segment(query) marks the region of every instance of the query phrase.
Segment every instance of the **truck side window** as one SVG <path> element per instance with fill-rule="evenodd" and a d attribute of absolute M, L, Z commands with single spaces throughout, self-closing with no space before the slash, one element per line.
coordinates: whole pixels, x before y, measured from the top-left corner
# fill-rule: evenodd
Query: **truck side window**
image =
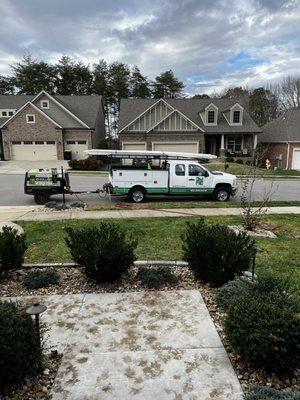
<path fill-rule="evenodd" d="M 176 164 L 175 169 L 175 174 L 178 176 L 185 176 L 185 165 L 183 164 Z"/>
<path fill-rule="evenodd" d="M 189 164 L 189 176 L 204 176 L 205 174 L 205 170 L 200 167 L 200 165 L 194 164 Z"/>

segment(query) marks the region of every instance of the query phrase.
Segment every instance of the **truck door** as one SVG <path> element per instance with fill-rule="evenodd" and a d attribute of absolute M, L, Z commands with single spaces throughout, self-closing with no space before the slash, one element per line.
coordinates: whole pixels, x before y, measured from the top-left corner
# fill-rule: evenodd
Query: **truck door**
<path fill-rule="evenodd" d="M 212 182 L 213 178 L 211 173 L 209 173 L 198 164 L 196 163 L 189 163 L 188 166 L 188 172 L 187 170 L 188 178 L 188 188 L 190 189 L 190 193 L 193 194 L 198 194 L 196 193 L 203 194 L 207 194 L 213 191 L 212 186 Z"/>
<path fill-rule="evenodd" d="M 172 193 L 176 194 L 187 187 L 187 166 L 186 164 L 179 161 L 175 162 L 170 165 L 170 180 L 169 184 L 170 188 L 170 193 Z"/>

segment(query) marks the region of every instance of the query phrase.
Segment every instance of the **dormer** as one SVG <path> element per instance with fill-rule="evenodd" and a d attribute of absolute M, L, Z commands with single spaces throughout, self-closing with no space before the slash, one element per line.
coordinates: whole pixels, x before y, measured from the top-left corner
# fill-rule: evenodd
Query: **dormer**
<path fill-rule="evenodd" d="M 241 126 L 243 123 L 243 107 L 237 103 L 230 108 L 230 119 L 229 124 L 233 126 Z"/>
<path fill-rule="evenodd" d="M 204 115 L 204 124 L 208 126 L 215 126 L 217 125 L 218 115 L 218 108 L 212 103 L 211 103 L 205 108 Z"/>

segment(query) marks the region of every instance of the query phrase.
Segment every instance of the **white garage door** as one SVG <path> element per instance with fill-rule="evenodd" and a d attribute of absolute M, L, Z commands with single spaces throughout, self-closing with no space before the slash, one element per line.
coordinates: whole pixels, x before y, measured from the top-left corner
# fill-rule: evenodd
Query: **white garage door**
<path fill-rule="evenodd" d="M 65 150 L 71 150 L 72 154 L 72 159 L 78 160 L 83 159 L 88 157 L 88 156 L 84 151 L 88 149 L 88 146 L 87 141 L 83 140 L 78 140 L 76 141 L 70 140 L 65 142 Z"/>
<path fill-rule="evenodd" d="M 12 141 L 11 146 L 12 160 L 23 160 L 27 161 L 44 160 L 57 160 L 57 150 L 55 141 Z"/>
<path fill-rule="evenodd" d="M 194 153 L 198 153 L 198 143 L 192 142 L 174 143 L 170 143 L 164 142 L 166 143 L 154 143 L 153 146 L 153 150 L 158 151 L 164 151 L 183 152 Z"/>
<path fill-rule="evenodd" d="M 142 151 L 146 150 L 146 144 L 144 143 L 123 143 L 122 147 L 124 151 L 125 150 L 131 150 Z"/>
<path fill-rule="evenodd" d="M 293 159 L 292 168 L 295 169 L 300 169 L 300 149 L 294 149 L 293 155 Z"/>

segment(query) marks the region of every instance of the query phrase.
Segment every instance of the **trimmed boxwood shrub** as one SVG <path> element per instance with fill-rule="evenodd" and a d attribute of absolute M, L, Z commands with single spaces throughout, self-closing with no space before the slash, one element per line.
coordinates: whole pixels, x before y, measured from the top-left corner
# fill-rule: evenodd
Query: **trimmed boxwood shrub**
<path fill-rule="evenodd" d="M 69 248 L 74 261 L 85 268 L 85 272 L 87 276 L 98 281 L 113 281 L 119 279 L 123 273 L 127 271 L 136 259 L 134 252 L 138 242 L 130 236 L 127 237 L 124 231 L 116 224 L 109 222 L 102 222 L 96 226 L 85 227 L 81 229 L 66 228 L 67 235 L 66 243 Z"/>
<path fill-rule="evenodd" d="M 216 299 L 217 307 L 225 311 L 229 308 L 230 304 L 249 289 L 252 285 L 252 284 L 247 281 L 241 279 L 237 279 L 229 282 L 217 289 L 216 295 Z"/>
<path fill-rule="evenodd" d="M 178 278 L 173 274 L 171 268 L 168 266 L 160 266 L 156 268 L 154 268 L 140 267 L 137 273 L 137 278 L 150 288 L 156 288 L 162 285 L 167 284 L 174 284 L 178 282 Z"/>
<path fill-rule="evenodd" d="M 298 313 L 299 309 L 297 301 L 293 301 L 289 295 L 279 291 L 261 292 L 254 287 L 237 298 L 230 306 L 225 321 L 225 328 L 228 340 L 236 352 L 243 357 L 247 362 L 252 364 L 257 367 L 263 367 L 269 370 L 280 371 L 290 371 L 300 366 L 299 341 L 300 343 L 300 321 Z"/>
<path fill-rule="evenodd" d="M 0 274 L 7 274 L 10 270 L 21 267 L 24 260 L 24 255 L 27 248 L 25 234 L 19 234 L 16 229 L 5 225 L 2 229 L 2 232 L 0 232 Z"/>
<path fill-rule="evenodd" d="M 251 392 L 244 397 L 244 400 L 300 400 L 300 392 L 285 392 L 277 390 L 273 388 L 262 386 L 255 386 Z"/>
<path fill-rule="evenodd" d="M 36 289 L 50 286 L 51 285 L 57 284 L 59 280 L 59 276 L 58 272 L 53 269 L 48 269 L 50 270 L 39 270 L 31 271 L 26 274 L 23 279 L 23 282 L 26 287 L 30 289 Z"/>
<path fill-rule="evenodd" d="M 240 275 L 242 271 L 249 270 L 252 264 L 253 255 L 255 250 L 255 240 L 248 235 L 244 233 L 237 234 L 224 225 L 206 225 L 204 218 L 200 218 L 198 222 L 194 223 L 187 223 L 187 227 L 186 231 L 182 237 L 183 243 L 183 255 L 196 277 L 213 285 L 218 287 Z"/>
<path fill-rule="evenodd" d="M 19 309 L 16 304 L 9 302 L 0 302 L 0 388 L 20 382 L 25 377 L 36 373 L 40 364 L 41 358 L 41 352 L 39 346 L 39 341 L 36 332 L 34 323 L 31 317 Z"/>

